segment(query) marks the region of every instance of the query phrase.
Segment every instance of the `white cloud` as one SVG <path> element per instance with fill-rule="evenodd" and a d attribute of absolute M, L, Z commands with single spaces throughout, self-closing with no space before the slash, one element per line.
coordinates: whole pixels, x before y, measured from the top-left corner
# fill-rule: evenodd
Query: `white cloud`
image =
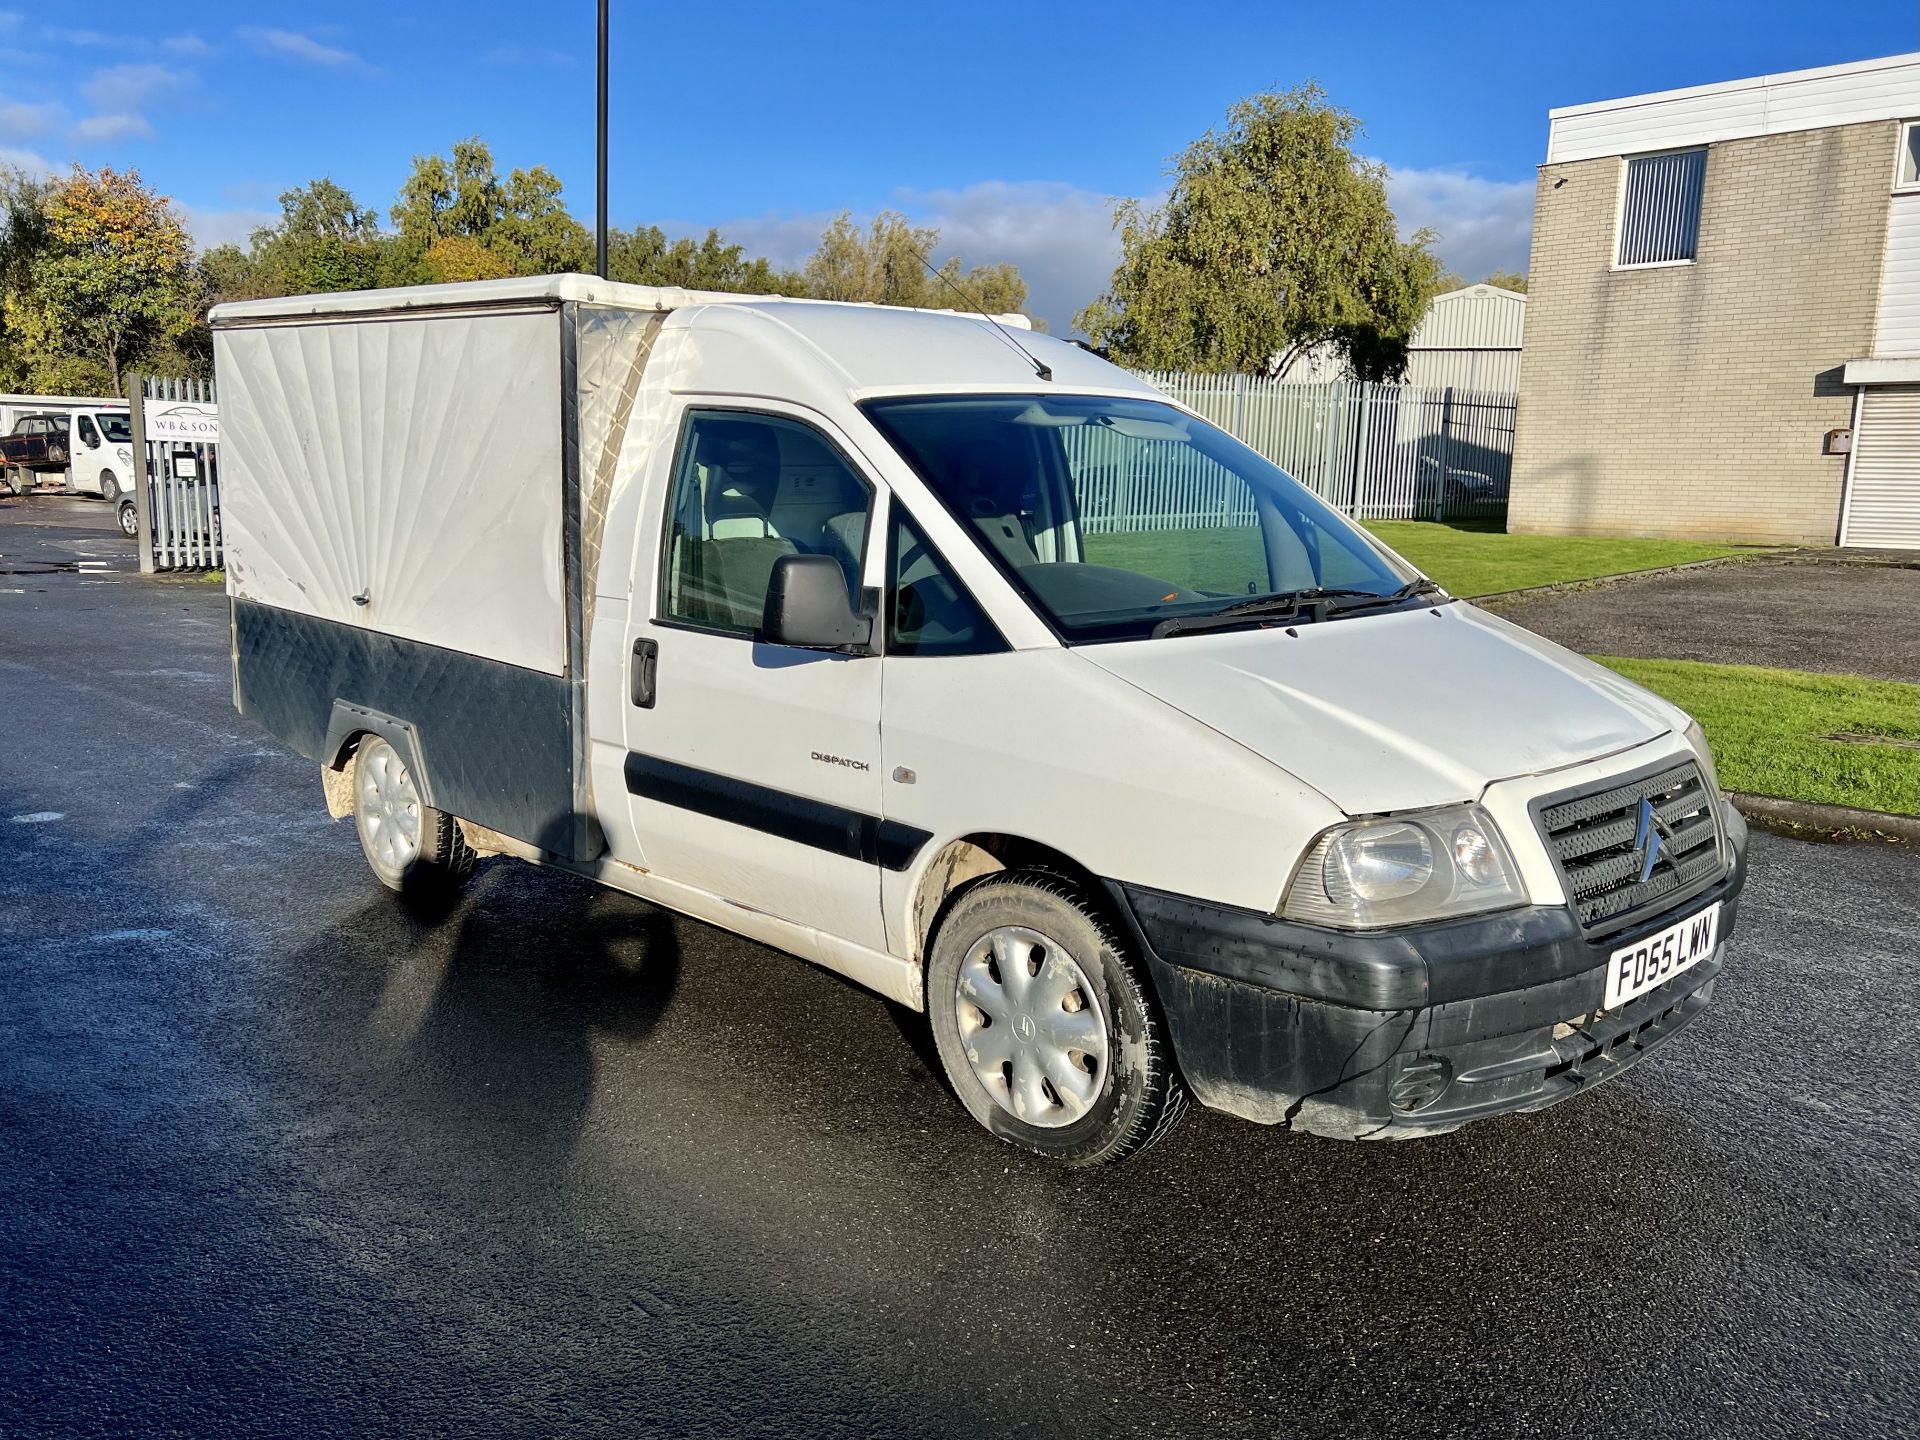
<path fill-rule="evenodd" d="M 47 178 L 53 175 L 55 168 L 51 162 L 35 152 L 0 145 L 0 169 L 10 169 L 22 171 L 34 178 Z"/>
<path fill-rule="evenodd" d="M 278 213 L 255 209 L 205 209 L 174 201 L 174 207 L 198 248 L 203 250 L 227 243 L 244 244 L 255 229 L 271 224 L 279 218 Z"/>
<path fill-rule="evenodd" d="M 42 33 L 48 38 L 57 42 L 78 46 L 103 48 L 123 44 L 119 38 L 98 30 L 49 27 Z"/>
<path fill-rule="evenodd" d="M 1028 311 L 1045 320 L 1054 335 L 1070 334 L 1073 313 L 1104 289 L 1118 258 L 1118 240 L 1110 225 L 1111 199 L 1061 181 L 987 181 L 957 189 L 897 189 L 889 203 L 920 225 L 935 225 L 942 234 L 933 261 L 958 255 L 966 267 L 1007 261 L 1017 265 L 1030 288 Z M 750 255 L 764 255 L 777 267 L 798 267 L 812 253 L 836 211 L 774 213 L 725 221 L 718 228 L 729 243 L 740 243 Z M 662 223 L 672 233 L 704 234 L 704 225 Z M 867 212 L 853 217 L 863 225 L 873 217 Z"/>
<path fill-rule="evenodd" d="M 1427 226 L 1438 234 L 1433 250 L 1453 272 L 1477 281 L 1496 269 L 1527 270 L 1535 188 L 1533 181 L 1490 181 L 1458 169 L 1389 168 L 1386 188 L 1404 235 Z"/>
<path fill-rule="evenodd" d="M 95 72 L 81 87 L 81 93 L 96 110 L 109 113 L 128 114 L 137 112 L 152 98 L 183 83 L 185 77 L 178 71 L 156 64 L 132 63 L 113 66 Z"/>
<path fill-rule="evenodd" d="M 160 42 L 162 48 L 172 54 L 189 58 L 201 58 L 213 54 L 213 47 L 196 34 L 188 32 L 168 37 Z"/>
<path fill-rule="evenodd" d="M 551 48 L 520 43 L 496 45 L 487 51 L 483 57 L 489 65 L 509 67 L 537 66 L 554 69 L 566 68 L 575 64 L 575 57 L 567 52 Z"/>
<path fill-rule="evenodd" d="M 237 32 L 240 38 L 259 53 L 301 61 L 327 68 L 364 70 L 372 68 L 361 57 L 345 49 L 329 45 L 302 33 L 282 29 L 246 27 Z"/>
<path fill-rule="evenodd" d="M 153 138 L 153 129 L 142 115 L 118 113 L 92 115 L 79 120 L 72 129 L 72 137 L 78 144 L 105 144 L 132 138 Z"/>
<path fill-rule="evenodd" d="M 0 139 L 20 139 L 44 133 L 56 127 L 63 118 L 64 112 L 60 106 L 50 103 L 40 104 L 16 102 L 0 104 Z"/>

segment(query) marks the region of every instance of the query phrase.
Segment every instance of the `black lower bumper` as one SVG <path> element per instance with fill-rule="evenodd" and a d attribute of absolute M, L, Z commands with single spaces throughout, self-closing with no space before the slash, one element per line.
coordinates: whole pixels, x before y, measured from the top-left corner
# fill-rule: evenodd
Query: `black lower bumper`
<path fill-rule="evenodd" d="M 1183 1076 L 1201 1103 L 1253 1120 L 1339 1138 L 1402 1138 L 1441 1133 L 1487 1115 L 1545 1109 L 1621 1072 L 1676 1033 L 1711 1002 L 1744 880 L 1745 826 L 1729 807 L 1727 825 L 1735 862 L 1720 882 L 1658 917 L 1590 941 L 1567 908 L 1532 907 L 1466 920 L 1371 935 L 1341 933 L 1120 884 L 1110 886 L 1153 973 Z M 1611 953 L 1717 901 L 1720 949 L 1666 983 L 1610 1012 L 1599 1013 Z"/>

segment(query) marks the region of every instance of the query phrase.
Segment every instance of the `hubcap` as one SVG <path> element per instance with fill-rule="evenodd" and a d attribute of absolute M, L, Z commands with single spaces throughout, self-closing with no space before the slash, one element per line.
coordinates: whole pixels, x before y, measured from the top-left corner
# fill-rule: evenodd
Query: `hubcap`
<path fill-rule="evenodd" d="M 420 801 L 410 776 L 394 750 L 384 742 L 376 742 L 363 751 L 356 764 L 357 794 L 356 808 L 370 852 L 396 876 L 417 858 L 420 851 Z"/>
<path fill-rule="evenodd" d="M 961 1042 L 975 1075 L 1000 1108 L 1028 1124 L 1050 1129 L 1070 1124 L 1087 1114 L 1102 1091 L 1108 1062 L 1108 1032 L 1094 986 L 1066 948 L 1031 928 L 1007 926 L 994 929 L 975 943 L 961 967 L 955 998 Z"/>

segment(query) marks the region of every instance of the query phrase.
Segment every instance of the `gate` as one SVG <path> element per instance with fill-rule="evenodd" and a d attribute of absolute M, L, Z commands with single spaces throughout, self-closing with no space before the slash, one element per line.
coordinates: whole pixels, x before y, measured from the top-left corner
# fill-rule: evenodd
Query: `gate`
<path fill-rule="evenodd" d="M 132 430 L 136 452 L 144 456 L 144 483 L 134 484 L 141 572 L 214 569 L 224 564 L 220 511 L 217 395 L 212 380 L 135 376 L 130 388 Z"/>

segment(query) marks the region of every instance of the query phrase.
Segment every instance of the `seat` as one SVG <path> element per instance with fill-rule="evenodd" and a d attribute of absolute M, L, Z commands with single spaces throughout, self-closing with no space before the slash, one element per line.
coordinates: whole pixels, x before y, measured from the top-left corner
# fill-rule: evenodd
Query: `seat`
<path fill-rule="evenodd" d="M 957 447 L 950 478 L 952 495 L 964 513 L 998 554 L 1017 570 L 1040 563 L 1021 519 L 1021 475 L 1017 468 L 1007 463 L 999 447 L 982 442 Z"/>

